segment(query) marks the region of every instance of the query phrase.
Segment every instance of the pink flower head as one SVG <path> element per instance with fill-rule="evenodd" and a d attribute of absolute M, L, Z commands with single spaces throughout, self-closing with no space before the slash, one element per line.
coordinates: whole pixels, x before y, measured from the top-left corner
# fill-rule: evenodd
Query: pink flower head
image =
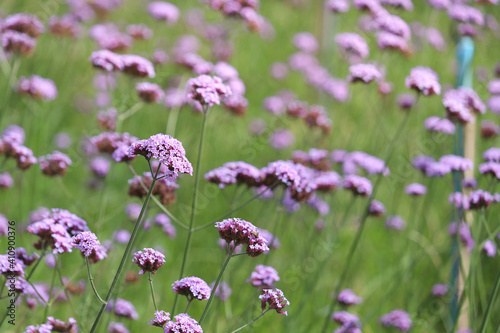
<path fill-rule="evenodd" d="M 385 206 L 381 202 L 376 200 L 372 200 L 370 203 L 369 210 L 369 215 L 377 217 L 380 217 L 386 213 L 386 211 Z"/>
<path fill-rule="evenodd" d="M 382 75 L 375 65 L 371 64 L 356 64 L 358 65 L 353 65 L 349 67 L 350 74 L 348 78 L 350 82 L 355 83 L 353 82 L 358 82 L 369 83 L 375 80 L 376 81 L 382 78 Z"/>
<path fill-rule="evenodd" d="M 383 315 L 380 319 L 383 325 L 387 327 L 394 327 L 403 332 L 408 332 L 412 327 L 412 322 L 410 316 L 405 310 L 397 309 L 387 314 Z"/>
<path fill-rule="evenodd" d="M 496 255 L 497 253 L 497 249 L 495 244 L 494 241 L 490 240 L 487 240 L 484 244 L 482 249 L 485 254 L 489 257 L 492 257 Z"/>
<path fill-rule="evenodd" d="M 430 131 L 433 132 L 443 133 L 444 134 L 451 135 L 455 133 L 455 126 L 451 120 L 445 118 L 441 118 L 437 116 L 431 116 L 426 119 L 424 123 L 425 128 Z"/>
<path fill-rule="evenodd" d="M 170 322 L 170 313 L 163 311 L 164 310 L 158 311 L 159 310 L 155 311 L 154 316 L 148 324 L 149 325 L 155 326 L 158 327 L 164 327 L 169 320 Z"/>
<path fill-rule="evenodd" d="M 232 290 L 229 285 L 225 281 L 221 281 L 219 285 L 217 287 L 214 293 L 215 298 L 216 297 L 219 297 L 222 301 L 226 301 L 230 296 L 232 294 Z M 213 289 L 214 284 L 215 286 L 215 281 L 210 284 L 210 287 Z"/>
<path fill-rule="evenodd" d="M 198 323 L 195 319 L 191 318 L 188 314 L 182 313 L 174 317 L 175 321 L 174 320 L 167 322 L 164 328 L 164 333 L 203 333 L 202 327 Z"/>
<path fill-rule="evenodd" d="M 7 30 L 0 35 L 1 46 L 5 52 L 10 53 L 17 53 L 22 56 L 28 55 L 32 53 L 36 45 L 36 39 L 24 33 L 19 32 L 11 30 Z"/>
<path fill-rule="evenodd" d="M 144 250 L 136 252 L 134 255 L 132 262 L 138 265 L 141 269 L 139 274 L 143 274 L 146 272 L 150 272 L 155 274 L 158 269 L 165 263 L 165 257 L 162 253 L 151 248 L 144 248 Z"/>
<path fill-rule="evenodd" d="M 187 89 L 187 98 L 191 99 L 200 103 L 204 106 L 210 107 L 216 104 L 219 105 L 223 97 L 231 95 L 231 89 L 222 82 L 222 79 L 216 76 L 212 77 L 207 75 L 201 75 L 197 77 L 189 79 L 186 85 Z"/>
<path fill-rule="evenodd" d="M 121 59 L 123 60 L 123 72 L 124 72 L 133 76 L 154 78 L 156 74 L 155 75 L 155 70 L 153 65 L 150 61 L 143 57 L 137 55 L 129 54 L 121 55 Z"/>
<path fill-rule="evenodd" d="M 17 89 L 18 93 L 22 94 L 26 94 L 36 99 L 48 100 L 52 100 L 56 98 L 58 93 L 57 89 L 53 81 L 49 79 L 43 78 L 37 75 L 33 75 L 28 78 L 22 77 L 20 78 Z"/>
<path fill-rule="evenodd" d="M 142 155 L 148 160 L 152 158 L 157 160 L 162 164 L 168 168 L 169 173 L 175 177 L 180 173 L 186 173 L 192 176 L 193 169 L 191 164 L 185 156 L 185 150 L 181 142 L 168 135 L 162 134 L 156 134 L 145 140 L 138 141 L 131 144 L 128 150 L 128 156 Z"/>
<path fill-rule="evenodd" d="M 159 103 L 162 99 L 164 95 L 164 93 L 162 89 L 156 84 L 148 82 L 142 82 L 136 84 L 136 90 L 139 96 L 144 102 L 149 103 Z"/>
<path fill-rule="evenodd" d="M 363 59 L 369 56 L 369 48 L 367 43 L 365 39 L 358 34 L 354 33 L 347 32 L 345 33 L 340 33 L 335 36 L 335 41 L 339 47 L 349 58 L 353 57 L 357 60 Z"/>
<path fill-rule="evenodd" d="M 325 4 L 325 8 L 330 11 L 334 13 L 344 13 L 348 11 L 350 6 L 349 1 L 347 0 L 328 0 Z"/>
<path fill-rule="evenodd" d="M 63 153 L 58 151 L 54 151 L 53 153 L 45 156 L 41 156 L 39 159 L 40 168 L 43 174 L 50 176 L 63 176 L 66 174 L 68 166 L 72 164 L 71 159 L 67 155 Z"/>
<path fill-rule="evenodd" d="M 309 53 L 315 53 L 318 49 L 319 48 L 319 44 L 315 36 L 312 34 L 308 32 L 301 32 L 296 34 L 293 38 L 293 43 L 296 48 L 297 48 L 301 51 Z"/>
<path fill-rule="evenodd" d="M 266 240 L 262 237 L 255 226 L 251 223 L 239 218 L 231 218 L 223 220 L 222 222 L 216 222 L 215 226 L 219 231 L 220 238 L 224 239 L 228 244 L 232 243 L 236 246 L 240 244 L 246 244 L 247 246 L 246 253 L 253 257 L 255 257 L 269 250 Z"/>
<path fill-rule="evenodd" d="M 349 190 L 351 191 L 356 195 L 366 196 L 370 196 L 372 192 L 372 185 L 370 180 L 364 177 L 355 175 L 347 175 L 344 179 L 343 186 L 344 188 Z"/>
<path fill-rule="evenodd" d="M 81 32 L 81 27 L 78 21 L 73 15 L 66 14 L 60 17 L 55 16 L 51 16 L 49 22 L 50 29 L 50 33 L 57 36 L 67 36 L 75 38 L 79 37 Z"/>
<path fill-rule="evenodd" d="M 418 66 L 410 70 L 410 74 L 405 80 L 405 84 L 408 89 L 413 89 L 422 94 L 426 96 L 434 95 L 435 94 L 439 95 L 441 92 L 441 87 L 439 83 L 439 79 L 436 73 L 430 68 L 421 66 Z"/>
<path fill-rule="evenodd" d="M 0 173 L 0 188 L 6 189 L 7 188 L 11 188 L 13 185 L 13 179 L 9 172 L 3 172 L 5 173 Z"/>
<path fill-rule="evenodd" d="M 10 30 L 15 31 L 26 34 L 30 36 L 35 38 L 44 32 L 44 28 L 43 23 L 39 20 L 37 16 L 27 13 L 19 13 L 7 16 L 1 23 L 1 33 Z"/>
<path fill-rule="evenodd" d="M 406 223 L 402 217 L 398 215 L 392 215 L 387 217 L 385 225 L 387 229 L 401 230 L 405 229 L 406 225 Z"/>
<path fill-rule="evenodd" d="M 441 283 L 437 283 L 439 284 L 435 284 L 432 288 L 431 294 L 436 297 L 440 297 L 444 296 L 448 293 L 449 289 L 449 287 L 447 284 Z"/>
<path fill-rule="evenodd" d="M 273 267 L 269 266 L 261 265 L 257 265 L 254 270 L 246 281 L 252 285 L 263 289 L 267 289 L 274 288 L 276 282 L 280 280 L 278 273 Z"/>
<path fill-rule="evenodd" d="M 143 24 L 133 24 L 127 26 L 127 33 L 135 39 L 142 40 L 147 39 L 151 39 L 153 35 L 153 31 L 145 25 Z"/>
<path fill-rule="evenodd" d="M 344 289 L 338 294 L 337 299 L 340 304 L 348 306 L 352 305 L 359 304 L 362 302 L 363 298 L 358 296 L 350 289 Z"/>
<path fill-rule="evenodd" d="M 124 62 L 122 56 L 111 51 L 107 50 L 100 50 L 98 51 L 94 51 L 89 58 L 89 60 L 93 65 L 95 67 L 104 70 L 108 72 L 119 70 L 118 71 L 124 70 Z"/>
<path fill-rule="evenodd" d="M 85 231 L 73 237 L 73 246 L 81 251 L 83 256 L 87 257 L 92 264 L 98 261 L 102 260 L 107 257 L 106 251 L 104 247 L 100 245 L 100 243 L 95 234 L 89 231 Z"/>
<path fill-rule="evenodd" d="M 169 24 L 175 24 L 180 16 L 180 12 L 178 8 L 174 5 L 168 2 L 160 1 L 156 1 L 150 3 L 147 8 L 148 13 L 156 20 L 162 20 Z"/>
<path fill-rule="evenodd" d="M 287 315 L 287 311 L 283 311 L 290 303 L 285 297 L 283 292 L 279 289 L 275 288 L 276 289 L 264 289 L 263 294 L 258 297 L 261 299 L 261 307 L 264 312 L 267 306 L 269 310 L 271 309 L 275 309 L 277 313 Z"/>
<path fill-rule="evenodd" d="M 413 183 L 409 185 L 405 188 L 405 190 L 406 194 L 414 196 L 418 196 L 425 195 L 427 191 L 427 189 L 424 185 L 417 183 Z"/>
<path fill-rule="evenodd" d="M 456 120 L 464 124 L 469 122 L 473 122 L 474 118 L 472 112 L 483 114 L 486 112 L 486 107 L 475 91 L 470 88 L 460 87 L 461 88 L 448 90 L 444 95 L 442 102 L 446 109 L 448 118 L 452 120 Z"/>
<path fill-rule="evenodd" d="M 120 317 L 128 318 L 130 319 L 137 320 L 139 316 L 133 304 L 130 302 L 126 300 L 121 298 L 117 298 L 116 301 L 116 305 L 114 300 L 110 300 L 107 304 L 105 308 L 106 311 L 111 311 L 114 307 L 114 314 Z"/>
<path fill-rule="evenodd" d="M 174 293 L 186 296 L 190 300 L 194 299 L 201 300 L 209 300 L 212 290 L 205 281 L 200 278 L 192 276 L 194 277 L 187 277 L 180 280 L 173 282 L 172 286 Z"/>

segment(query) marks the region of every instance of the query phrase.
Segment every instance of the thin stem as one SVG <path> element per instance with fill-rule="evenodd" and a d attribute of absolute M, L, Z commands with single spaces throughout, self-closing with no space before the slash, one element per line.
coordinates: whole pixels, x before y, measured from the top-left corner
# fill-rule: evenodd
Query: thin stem
<path fill-rule="evenodd" d="M 186 307 L 184 313 L 187 313 L 188 310 L 193 299 L 194 298 L 190 298 L 189 300 L 188 298 L 188 302 Z"/>
<path fill-rule="evenodd" d="M 170 212 L 155 196 L 150 197 L 164 213 L 175 223 L 182 228 L 186 230 L 189 230 L 189 228 Z M 138 175 L 136 171 L 134 169 L 131 164 L 127 164 L 133 175 L 137 177 Z M 147 190 L 147 188 L 142 179 L 138 178 L 140 184 L 143 189 Z"/>
<path fill-rule="evenodd" d="M 50 288 L 49 291 L 49 297 L 48 302 L 51 302 L 52 295 L 54 288 L 55 281 L 56 275 L 57 270 L 55 268 L 53 272 Z M 48 303 L 44 311 L 44 318 L 47 317 L 50 307 Z M 59 265 L 59 257 L 58 255 L 56 262 L 56 267 L 60 266 Z"/>
<path fill-rule="evenodd" d="M 122 114 L 118 116 L 118 121 L 121 122 L 132 116 L 134 114 L 142 107 L 144 103 L 142 102 L 138 102 Z"/>
<path fill-rule="evenodd" d="M 154 186 L 156 182 L 157 173 L 153 178 L 152 183 L 149 189 L 147 194 L 139 216 L 136 222 L 130 238 L 125 251 L 121 260 L 118 268 L 111 285 L 105 298 L 105 302 L 108 302 L 118 281 L 120 275 L 130 254 L 134 242 L 140 227 L 144 214 L 149 203 Z M 90 333 L 95 332 L 107 304 L 103 304 L 100 309 L 91 329 Z"/>
<path fill-rule="evenodd" d="M 214 225 L 214 223 L 223 219 L 229 216 L 236 211 L 240 209 L 261 196 L 267 191 L 270 191 L 274 189 L 278 184 L 278 182 L 276 182 L 261 192 L 257 194 L 248 200 L 221 216 L 208 223 L 194 229 L 194 231 L 198 231 Z"/>
<path fill-rule="evenodd" d="M 228 264 L 228 263 L 232 256 L 234 249 L 229 251 L 227 256 L 224 262 L 220 272 L 212 289 L 210 297 L 205 308 L 199 321 L 200 326 L 201 324 L 205 318 L 208 312 L 208 310 L 214 297 L 215 292 L 221 280 L 223 274 Z"/>
<path fill-rule="evenodd" d="M 187 239 L 180 271 L 179 278 L 180 280 L 183 276 L 190 248 L 192 235 L 193 231 L 197 202 L 200 169 L 201 165 L 201 160 L 204 141 L 205 132 L 208 115 L 208 106 L 204 106 L 203 113 L 203 119 L 199 145 L 197 162 L 196 167 L 195 176 L 195 180 L 193 196 L 191 211 L 191 215 Z M 175 311 L 179 295 L 180 294 L 176 294 L 172 311 L 173 314 Z"/>
<path fill-rule="evenodd" d="M 369 206 L 376 193 L 382 177 L 383 176 L 379 174 L 375 183 L 373 189 L 366 206 L 362 217 L 361 222 L 349 251 L 344 268 L 334 290 L 334 297 L 331 302 L 321 332 L 326 332 L 330 318 L 330 313 L 332 313 L 336 303 L 336 296 L 339 292 L 345 279 L 354 255 L 357 248 L 363 232 L 369 212 Z M 396 144 L 404 130 L 409 119 L 410 110 L 408 110 L 398 130 L 389 145 L 389 147 L 384 163 L 387 166 L 389 162 Z M 418 102 L 418 98 L 415 104 L 415 106 Z"/>
<path fill-rule="evenodd" d="M 88 276 L 91 286 L 94 292 L 94 293 L 101 303 L 104 305 L 108 303 L 102 299 L 99 294 L 95 286 L 94 281 L 92 276 L 89 262 L 88 257 L 85 257 L 86 264 Z"/>
<path fill-rule="evenodd" d="M 151 272 L 148 272 L 148 277 L 150 288 L 151 293 L 153 301 L 154 307 L 155 307 L 155 311 L 158 311 L 158 309 L 155 295 L 154 291 L 153 282 L 151 274 Z"/>
<path fill-rule="evenodd" d="M 266 309 L 268 310 L 262 312 L 261 314 L 251 321 L 243 326 L 231 332 L 232 333 L 238 332 L 239 331 L 252 324 L 267 313 L 270 309 Z"/>

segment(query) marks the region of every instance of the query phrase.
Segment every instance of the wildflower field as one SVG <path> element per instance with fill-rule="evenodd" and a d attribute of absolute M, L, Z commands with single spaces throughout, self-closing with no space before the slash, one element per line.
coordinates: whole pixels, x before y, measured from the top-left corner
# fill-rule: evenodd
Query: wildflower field
<path fill-rule="evenodd" d="M 138 0 L 1 0 L 0 11 L 0 332 L 180 332 L 334 332 L 338 333 L 407 332 L 500 332 L 500 192 L 500 33 L 498 0 L 191 0 L 169 2 Z"/>

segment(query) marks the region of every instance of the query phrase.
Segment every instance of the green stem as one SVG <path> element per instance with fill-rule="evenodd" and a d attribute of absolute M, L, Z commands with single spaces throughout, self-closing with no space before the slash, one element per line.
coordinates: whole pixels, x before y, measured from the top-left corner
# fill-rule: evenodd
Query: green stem
<path fill-rule="evenodd" d="M 228 263 L 232 256 L 232 254 L 234 250 L 234 247 L 233 250 L 230 250 L 227 255 L 220 272 L 212 289 L 210 297 L 205 308 L 199 321 L 200 326 L 208 313 L 208 310 L 214 297 L 215 292 L 221 280 L 223 274 L 226 268 Z"/>
<path fill-rule="evenodd" d="M 484 333 L 486 330 L 487 325 L 490 314 L 495 300 L 500 290 L 500 270 L 497 276 L 496 281 L 492 292 L 488 304 L 481 326 L 479 333 Z"/>
<path fill-rule="evenodd" d="M 205 106 L 203 112 L 203 120 L 200 138 L 197 163 L 195 173 L 195 180 L 193 197 L 191 211 L 191 215 L 187 239 L 180 271 L 179 278 L 180 280 L 183 276 L 191 243 L 192 235 L 194 228 L 194 224 L 197 202 L 200 169 L 201 165 L 201 160 L 207 119 L 208 117 L 208 108 L 209 107 Z M 175 313 L 176 306 L 178 301 L 179 294 L 176 294 L 172 311 L 171 313 Z"/>
<path fill-rule="evenodd" d="M 276 182 L 273 184 L 268 188 L 257 194 L 248 200 L 221 216 L 206 224 L 201 226 L 194 229 L 194 231 L 198 231 L 214 225 L 214 223 L 219 221 L 229 216 L 236 211 L 240 209 L 256 199 L 263 195 L 266 191 L 273 190 L 278 184 L 278 182 Z"/>
<path fill-rule="evenodd" d="M 90 266 L 89 262 L 88 257 L 85 257 L 86 264 L 88 276 L 92 289 L 94 292 L 94 293 L 101 303 L 105 305 L 107 302 L 102 299 L 99 294 L 95 286 L 91 272 Z"/>
<path fill-rule="evenodd" d="M 369 198 L 362 217 L 361 222 L 349 251 L 344 268 L 334 290 L 334 297 L 331 302 L 321 332 L 326 332 L 330 319 L 330 315 L 333 311 L 336 304 L 336 296 L 340 291 L 343 283 L 345 279 L 354 255 L 357 248 L 363 232 L 369 212 L 369 206 L 376 193 L 383 175 L 379 175 L 374 185 L 372 193 Z M 396 134 L 390 142 L 388 152 L 386 157 L 383 163 L 387 166 L 389 162 L 396 144 L 404 130 L 409 119 L 410 110 L 408 110 Z M 418 103 L 418 98 L 416 104 Z"/>
<path fill-rule="evenodd" d="M 130 238 L 125 251 L 123 255 L 111 285 L 105 298 L 106 303 L 102 305 L 90 331 L 92 333 L 96 331 L 98 325 L 104 311 L 107 303 L 111 297 L 112 293 L 115 288 L 121 273 L 129 256 L 136 237 L 138 233 L 143 217 L 150 200 L 152 192 L 156 182 L 157 173 L 153 178 L 152 183 L 149 189 L 147 194 L 139 216 L 136 222 Z"/>
<path fill-rule="evenodd" d="M 155 307 L 155 311 L 158 311 L 158 309 L 155 295 L 154 291 L 153 282 L 151 274 L 151 272 L 148 272 L 148 277 L 150 288 L 151 293 L 153 301 L 154 307 Z"/>
<path fill-rule="evenodd" d="M 266 309 L 268 310 L 262 312 L 261 314 L 251 321 L 243 326 L 231 332 L 232 333 L 238 332 L 239 331 L 252 324 L 267 313 L 270 309 Z"/>

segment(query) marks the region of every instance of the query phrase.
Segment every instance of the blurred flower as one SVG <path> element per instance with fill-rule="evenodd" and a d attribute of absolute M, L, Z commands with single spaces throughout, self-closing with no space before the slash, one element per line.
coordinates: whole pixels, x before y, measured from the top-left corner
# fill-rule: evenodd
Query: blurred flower
<path fill-rule="evenodd" d="M 230 296 L 232 294 L 232 290 L 227 283 L 228 282 L 222 281 L 221 281 L 217 287 L 214 293 L 215 298 L 216 297 L 219 297 L 222 301 L 226 301 Z M 214 289 L 213 288 L 214 284 L 215 286 L 215 281 L 210 284 L 210 288 Z"/>
<path fill-rule="evenodd" d="M 337 300 L 340 304 L 348 306 L 352 305 L 359 304 L 362 302 L 363 298 L 358 296 L 350 289 L 344 289 L 338 294 L 337 299 Z"/>
<path fill-rule="evenodd" d="M 130 319 L 137 320 L 138 318 L 138 314 L 133 304 L 130 302 L 121 298 L 117 298 L 115 304 L 115 300 L 111 299 L 107 304 L 105 308 L 105 310 L 109 312 L 110 311 L 114 308 L 114 314 L 120 317 L 128 318 Z"/>
<path fill-rule="evenodd" d="M 156 20 L 162 20 L 169 24 L 175 24 L 180 16 L 180 12 L 178 8 L 174 5 L 168 2 L 160 1 L 156 1 L 150 3 L 147 8 L 148 13 Z"/>
<path fill-rule="evenodd" d="M 46 155 L 39 158 L 39 164 L 43 174 L 50 176 L 63 176 L 66 174 L 68 166 L 70 166 L 72 163 L 71 159 L 65 154 L 59 151 L 55 151 L 51 154 Z"/>
<path fill-rule="evenodd" d="M 439 284 L 435 284 L 432 288 L 432 290 L 431 292 L 432 296 L 439 297 L 445 296 L 448 292 L 449 291 L 449 287 L 447 284 L 441 283 L 437 283 Z"/>
<path fill-rule="evenodd" d="M 432 132 L 436 132 L 451 135 L 455 133 L 455 125 L 450 120 L 445 118 L 441 118 L 437 116 L 432 116 L 425 119 L 424 125 L 426 129 Z"/>
<path fill-rule="evenodd" d="M 136 90 L 139 96 L 144 102 L 149 103 L 159 103 L 162 99 L 164 95 L 164 93 L 162 89 L 156 84 L 155 84 L 148 82 L 141 82 L 136 84 Z"/>
<path fill-rule="evenodd" d="M 17 92 L 20 94 L 25 94 L 29 95 L 35 99 L 52 100 L 56 98 L 58 94 L 57 88 L 52 80 L 43 78 L 37 75 L 33 75 L 28 78 L 22 76 L 19 80 L 17 88 Z"/>
<path fill-rule="evenodd" d="M 441 87 L 439 83 L 439 79 L 437 74 L 430 68 L 421 66 L 418 66 L 411 69 L 410 74 L 405 80 L 405 86 L 409 89 L 413 89 L 422 94 L 426 96 L 435 95 L 436 93 L 438 96 L 441 92 Z"/>
<path fill-rule="evenodd" d="M 248 283 L 256 287 L 263 289 L 267 289 L 274 288 L 276 282 L 280 280 L 278 273 L 273 267 L 269 266 L 261 265 L 257 265 L 254 270 L 246 281 Z"/>
<path fill-rule="evenodd" d="M 383 315 L 380 319 L 383 325 L 387 327 L 393 327 L 403 332 L 408 332 L 412 327 L 412 321 L 409 314 L 405 310 L 397 309 L 387 314 Z"/>
<path fill-rule="evenodd" d="M 5 173 L 0 173 L 0 188 L 6 189 L 12 187 L 14 182 L 12 176 L 7 172 L 3 172 Z"/>
<path fill-rule="evenodd" d="M 287 148 L 294 144 L 295 140 L 295 135 L 290 131 L 286 129 L 277 129 L 270 135 L 269 139 L 271 147 L 278 150 L 282 150 Z"/>
<path fill-rule="evenodd" d="M 490 240 L 487 240 L 484 244 L 482 250 L 488 257 L 492 257 L 496 255 L 497 253 L 496 245 L 495 245 L 494 241 Z"/>
<path fill-rule="evenodd" d="M 192 100 L 200 102 L 204 106 L 210 107 L 216 104 L 220 104 L 221 98 L 231 95 L 231 89 L 221 82 L 223 81 L 218 77 L 211 77 L 207 75 L 201 75 L 197 77 L 189 79 L 186 85 L 187 89 L 187 97 Z"/>
<path fill-rule="evenodd" d="M 369 83 L 375 80 L 378 80 L 382 78 L 380 71 L 372 64 L 359 64 L 355 65 L 351 65 L 349 68 L 350 76 L 349 74 L 348 80 L 353 83 L 358 82 Z"/>
<path fill-rule="evenodd" d="M 398 215 L 393 215 L 387 217 L 385 225 L 387 228 L 397 230 L 401 230 L 405 229 L 406 225 L 406 223 L 402 217 Z"/>

